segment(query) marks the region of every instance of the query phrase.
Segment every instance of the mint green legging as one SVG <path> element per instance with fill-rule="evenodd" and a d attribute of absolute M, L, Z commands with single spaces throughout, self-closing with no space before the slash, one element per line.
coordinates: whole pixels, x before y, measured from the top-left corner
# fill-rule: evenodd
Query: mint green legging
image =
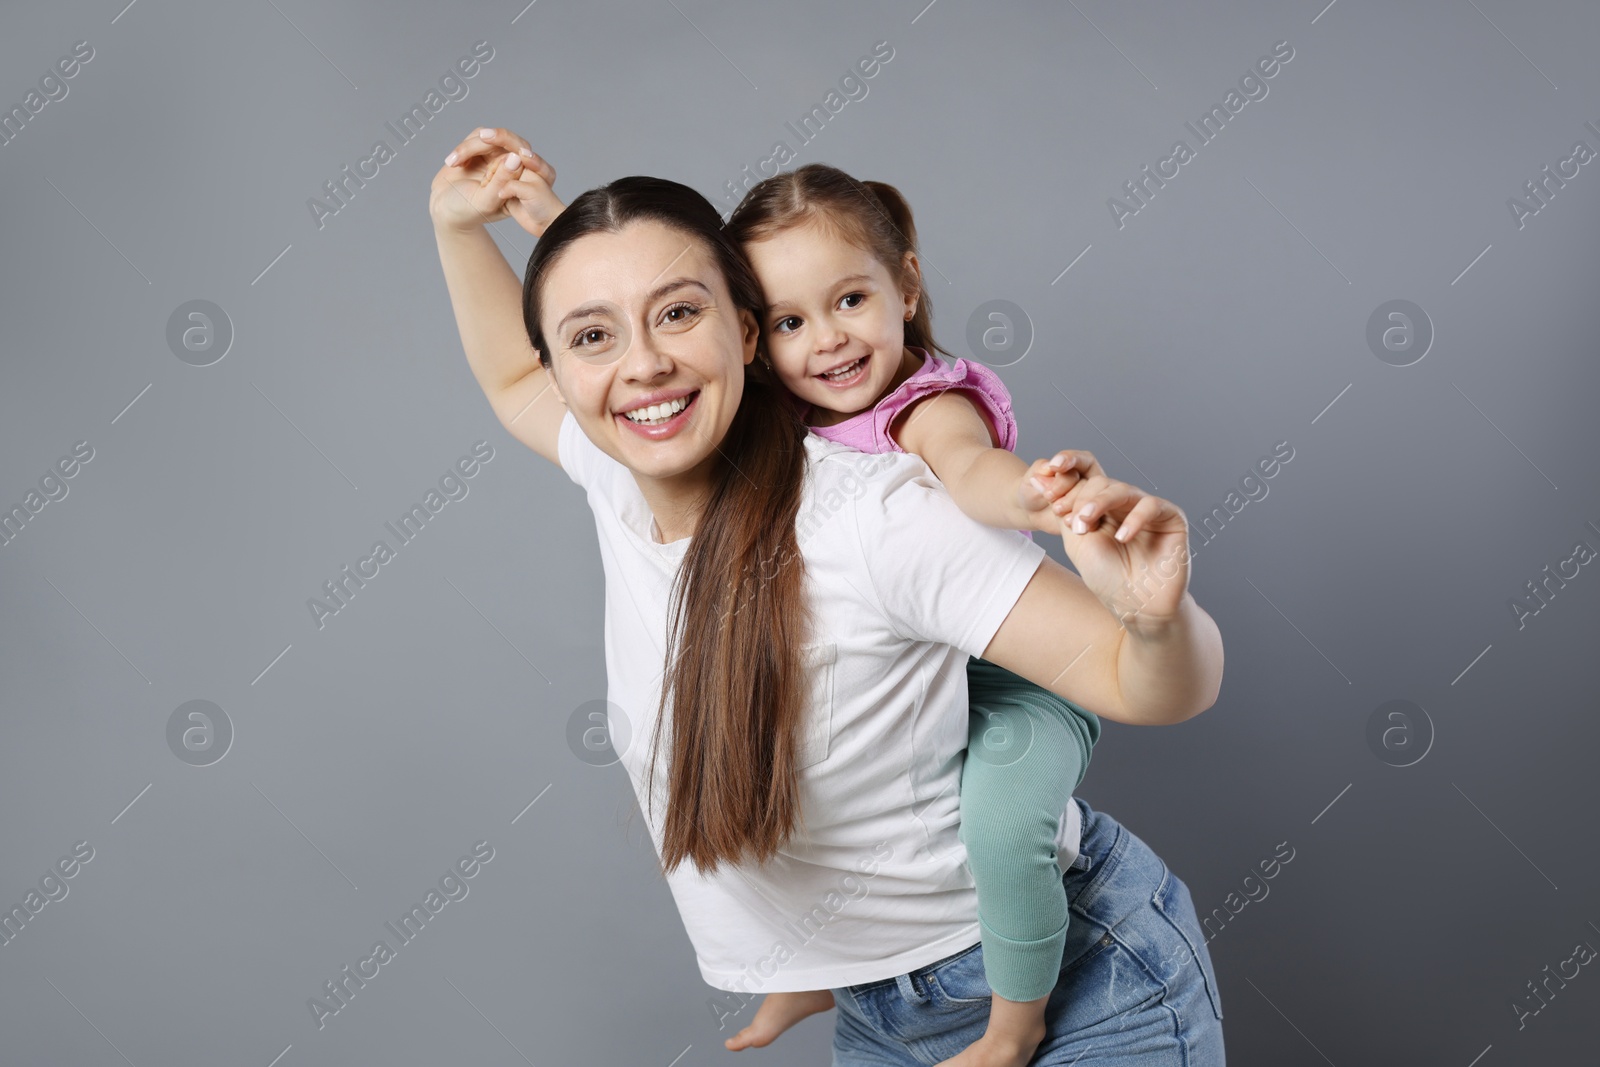
<path fill-rule="evenodd" d="M 1068 925 L 1068 909 L 1054 843 L 1062 813 L 1085 773 L 1102 725 L 1093 713 L 987 661 L 975 657 L 968 662 L 969 738 L 961 782 L 959 839 L 964 843 L 977 891 L 982 948 L 987 980 L 994 992 L 1011 1001 L 1031 1001 L 1050 994 L 1058 980 Z"/>

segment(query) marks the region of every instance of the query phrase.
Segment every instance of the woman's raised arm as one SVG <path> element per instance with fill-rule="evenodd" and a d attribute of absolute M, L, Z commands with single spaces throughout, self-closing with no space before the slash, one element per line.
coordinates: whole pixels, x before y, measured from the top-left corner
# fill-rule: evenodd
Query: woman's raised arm
<path fill-rule="evenodd" d="M 1223 670 L 1223 651 L 1219 628 L 1189 593 L 1188 520 L 1175 504 L 1098 474 L 1079 483 L 1053 506 L 1064 519 L 1063 542 L 1078 575 L 1046 557 L 984 651 L 985 658 L 1111 720 L 1140 725 L 1175 724 L 1197 715 L 1216 703 Z"/>
<path fill-rule="evenodd" d="M 552 462 L 558 463 L 557 440 L 564 407 L 557 397 L 529 339 L 522 317 L 522 284 L 487 231 L 488 224 L 510 216 L 536 237 L 563 207 L 550 189 L 556 173 L 519 137 L 504 130 L 486 128 L 476 130 L 456 147 L 432 182 L 429 205 L 445 279 L 468 362 L 494 413 L 512 435 Z"/>

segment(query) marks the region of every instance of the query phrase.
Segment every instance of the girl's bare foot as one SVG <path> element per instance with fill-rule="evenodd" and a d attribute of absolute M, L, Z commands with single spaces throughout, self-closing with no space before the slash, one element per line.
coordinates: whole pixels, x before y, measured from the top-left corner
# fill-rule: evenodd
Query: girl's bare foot
<path fill-rule="evenodd" d="M 985 1033 L 955 1056 L 941 1062 L 936 1067 L 1024 1067 L 1032 1058 L 1048 1032 L 1045 1016 L 1049 995 L 1027 1002 L 1012 1001 L 993 994 L 989 1022 Z"/>
<path fill-rule="evenodd" d="M 731 1050 L 766 1046 L 786 1030 L 805 1017 L 832 1009 L 836 1005 L 830 990 L 796 992 L 774 992 L 766 995 L 750 1024 L 725 1041 L 725 1047 Z"/>
<path fill-rule="evenodd" d="M 1029 1041 L 1006 1036 L 990 1030 L 955 1056 L 939 1063 L 936 1067 L 1023 1067 L 1030 1062 L 1042 1039 Z"/>

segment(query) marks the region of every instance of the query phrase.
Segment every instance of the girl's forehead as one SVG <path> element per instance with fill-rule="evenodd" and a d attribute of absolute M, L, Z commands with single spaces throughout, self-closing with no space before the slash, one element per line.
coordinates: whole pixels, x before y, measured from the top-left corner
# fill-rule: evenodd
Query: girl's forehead
<path fill-rule="evenodd" d="M 870 249 L 862 245 L 853 235 L 839 225 L 814 220 L 809 217 L 764 238 L 747 243 L 745 250 L 760 274 L 812 276 L 818 267 L 831 266 L 853 273 L 888 274 L 888 269 Z M 825 284 L 832 279 L 811 278 Z"/>

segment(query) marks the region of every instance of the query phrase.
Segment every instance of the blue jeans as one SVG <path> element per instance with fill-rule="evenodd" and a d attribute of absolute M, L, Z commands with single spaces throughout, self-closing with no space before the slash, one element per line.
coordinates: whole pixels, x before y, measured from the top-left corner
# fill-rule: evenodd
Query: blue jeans
<path fill-rule="evenodd" d="M 1062 878 L 1071 911 L 1062 968 L 1046 1008 L 1047 1033 L 1030 1065 L 1139 1065 L 1143 1067 L 1222 1067 L 1225 1063 L 1219 988 L 1188 888 L 1142 840 L 1109 815 L 1075 797 L 1083 812 L 1083 839 L 1079 858 Z M 986 1031 L 991 1000 L 980 943 L 905 975 L 831 990 L 838 1007 L 832 1067 L 896 1067 L 935 1064 L 958 1053 Z"/>

